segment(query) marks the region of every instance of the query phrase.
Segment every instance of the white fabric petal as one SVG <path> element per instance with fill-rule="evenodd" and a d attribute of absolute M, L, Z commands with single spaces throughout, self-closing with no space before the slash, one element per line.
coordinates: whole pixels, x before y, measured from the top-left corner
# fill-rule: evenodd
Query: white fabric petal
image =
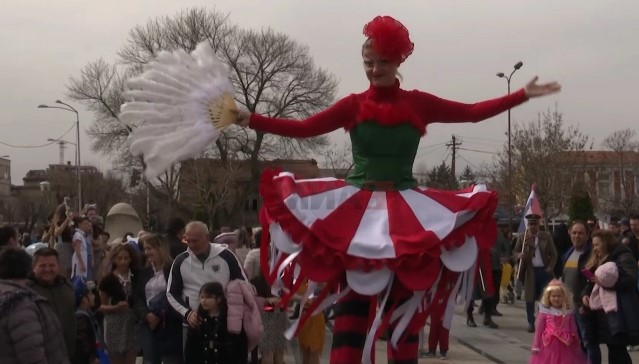
<path fill-rule="evenodd" d="M 474 237 L 466 237 L 465 243 L 455 249 L 447 250 L 442 247 L 441 258 L 442 263 L 450 270 L 454 272 L 463 272 L 467 270 L 476 262 L 478 254 L 478 249 L 476 241 Z"/>
<path fill-rule="evenodd" d="M 461 193 L 457 194 L 457 196 L 469 198 L 474 195 L 478 193 L 487 192 L 487 188 L 486 185 L 480 184 L 474 186 L 473 191 L 464 193 Z"/>
<path fill-rule="evenodd" d="M 359 191 L 358 187 L 350 186 L 346 186 L 304 197 L 300 197 L 296 192 L 284 199 L 284 202 L 291 212 L 301 223 L 310 228 L 315 221 L 323 219 L 327 217 L 345 201 Z"/>
<path fill-rule="evenodd" d="M 380 293 L 387 285 L 393 274 L 388 268 L 385 267 L 378 270 L 373 270 L 369 272 L 365 272 L 361 270 L 349 270 L 346 272 L 347 284 L 356 292 L 363 295 L 374 295 Z"/>
<path fill-rule="evenodd" d="M 352 256 L 360 257 L 370 259 L 376 259 L 395 258 L 396 256 L 393 242 L 390 236 L 389 227 L 389 220 L 386 196 L 386 192 L 377 191 L 372 193 L 368 205 L 355 234 L 348 248 L 347 253 Z"/>
<path fill-rule="evenodd" d="M 454 229 L 456 222 L 456 217 L 454 213 L 429 197 L 413 190 L 405 190 L 400 192 L 405 201 L 411 209 L 424 229 L 432 231 L 440 240 L 446 237 Z"/>

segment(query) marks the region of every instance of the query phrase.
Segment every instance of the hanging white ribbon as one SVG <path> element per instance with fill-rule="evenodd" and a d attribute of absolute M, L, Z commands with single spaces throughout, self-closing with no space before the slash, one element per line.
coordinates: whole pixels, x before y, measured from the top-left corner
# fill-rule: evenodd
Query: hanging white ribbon
<path fill-rule="evenodd" d="M 279 290 L 281 289 L 285 291 L 285 293 L 289 293 L 289 290 L 283 285 L 282 278 L 284 270 L 296 259 L 300 252 L 296 252 L 288 256 L 277 269 L 277 273 L 276 280 L 271 288 L 271 294 L 279 296 L 280 294 Z"/>
<path fill-rule="evenodd" d="M 386 289 L 386 292 L 382 303 L 377 305 L 377 312 L 373 322 L 366 338 L 365 344 L 363 349 L 362 358 L 362 364 L 371 364 L 371 352 L 373 344 L 374 344 L 375 336 L 379 327 L 381 324 L 382 318 L 386 304 L 390 294 L 394 279 L 394 273 L 391 273 Z"/>
<path fill-rule="evenodd" d="M 390 343 L 395 350 L 397 347 L 397 343 L 405 331 L 423 299 L 425 295 L 426 291 L 424 290 L 419 291 L 415 291 L 412 297 L 398 308 L 398 310 L 401 308 L 400 314 L 396 310 L 393 315 L 395 319 L 400 318 L 397 324 L 394 328 Z M 390 322 L 394 321 L 392 317 Z"/>
<path fill-rule="evenodd" d="M 460 290 L 456 300 L 456 303 L 460 305 L 465 304 L 467 308 L 467 305 L 471 303 L 474 292 L 475 282 L 475 275 L 477 263 L 476 263 L 466 271 L 462 276 L 463 277 Z"/>
<path fill-rule="evenodd" d="M 318 314 L 318 313 L 322 312 L 328 307 L 342 298 L 351 291 L 351 287 L 346 287 L 346 288 L 341 291 L 342 292 L 332 294 L 324 299 L 313 312 L 312 314 L 313 316 Z"/>
<path fill-rule="evenodd" d="M 457 279 L 455 285 L 451 291 L 444 314 L 443 321 L 443 327 L 450 330 L 451 322 L 452 324 L 452 319 L 454 312 L 456 297 L 462 281 L 462 276 L 460 275 Z"/>
<path fill-rule="evenodd" d="M 308 283 L 307 289 L 302 298 L 300 302 L 300 313 L 298 317 L 289 328 L 285 331 L 284 336 L 288 339 L 286 340 L 291 340 L 295 334 L 299 325 L 301 319 L 303 315 L 302 311 L 305 306 L 306 302 L 316 289 L 317 283 L 309 280 Z"/>

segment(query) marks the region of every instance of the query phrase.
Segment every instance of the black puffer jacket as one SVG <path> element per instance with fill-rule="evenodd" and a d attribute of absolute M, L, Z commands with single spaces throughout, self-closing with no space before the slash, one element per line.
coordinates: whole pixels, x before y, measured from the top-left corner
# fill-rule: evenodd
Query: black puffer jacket
<path fill-rule="evenodd" d="M 596 311 L 593 318 L 598 317 L 594 323 L 597 327 L 597 334 L 599 337 L 599 342 L 610 342 L 627 345 L 635 345 L 639 344 L 639 295 L 637 289 L 637 263 L 630 249 L 622 244 L 618 244 L 613 251 L 602 264 L 609 262 L 615 262 L 619 272 L 619 277 L 616 284 L 611 289 L 615 290 L 617 294 L 617 304 L 618 308 L 617 312 L 604 313 L 603 311 Z M 589 295 L 592 291 L 594 284 L 590 281 L 586 286 L 583 295 Z"/>
<path fill-rule="evenodd" d="M 0 357 L 3 364 L 31 363 L 36 364 L 68 364 L 69 362 L 64 342 L 60 323 L 52 307 L 47 301 L 32 290 L 10 281 L 0 280 Z"/>

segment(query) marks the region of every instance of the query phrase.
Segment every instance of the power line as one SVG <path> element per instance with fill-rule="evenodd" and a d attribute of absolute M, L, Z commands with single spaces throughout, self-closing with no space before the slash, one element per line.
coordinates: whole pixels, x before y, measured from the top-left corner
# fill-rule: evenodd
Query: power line
<path fill-rule="evenodd" d="M 506 142 L 502 140 L 489 139 L 485 138 L 472 137 L 460 136 L 465 139 L 466 139 L 482 141 L 490 142 L 499 144 L 503 144 Z"/>
<path fill-rule="evenodd" d="M 497 152 L 493 152 L 480 150 L 472 149 L 462 148 L 458 148 L 459 150 L 463 150 L 468 151 L 482 153 L 496 155 L 500 154 Z"/>
<path fill-rule="evenodd" d="M 418 150 L 432 148 L 432 147 L 441 146 L 445 144 L 445 142 L 443 142 L 441 143 L 434 144 L 432 145 L 422 146 L 418 148 Z"/>
<path fill-rule="evenodd" d="M 25 149 L 40 148 L 48 146 L 58 142 L 59 139 L 61 139 L 70 131 L 75 127 L 75 124 L 74 124 L 68 129 L 60 136 L 53 141 L 45 144 L 39 145 L 24 145 L 20 146 L 18 145 L 14 145 L 0 141 L 0 145 L 3 145 L 14 148 L 21 148 Z"/>
<path fill-rule="evenodd" d="M 438 145 L 437 148 L 432 149 L 428 150 L 423 150 L 416 154 L 416 158 L 427 154 L 432 153 L 440 149 L 442 149 L 443 145 Z"/>
<path fill-rule="evenodd" d="M 480 171 L 480 168 L 475 165 L 465 158 L 460 154 L 458 154 L 458 157 L 463 160 L 467 163 L 477 171 Z"/>

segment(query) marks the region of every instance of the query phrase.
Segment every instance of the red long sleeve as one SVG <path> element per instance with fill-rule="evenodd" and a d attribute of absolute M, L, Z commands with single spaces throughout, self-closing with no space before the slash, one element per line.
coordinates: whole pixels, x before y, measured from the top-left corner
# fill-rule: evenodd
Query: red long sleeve
<path fill-rule="evenodd" d="M 357 110 L 354 100 L 355 95 L 350 95 L 340 100 L 331 107 L 304 120 L 298 120 L 274 118 L 260 115 L 255 113 L 251 114 L 249 127 L 256 130 L 288 137 L 301 138 L 311 137 L 325 134 L 344 126 L 351 122 L 355 119 Z"/>
<path fill-rule="evenodd" d="M 268 117 L 253 113 L 250 119 L 250 127 L 256 130 L 288 137 L 303 138 L 316 136 L 328 133 L 341 127 L 351 128 L 357 121 L 377 119 L 380 124 L 387 125 L 410 122 L 418 129 L 430 123 L 437 122 L 451 123 L 458 122 L 477 122 L 494 116 L 520 104 L 527 100 L 524 89 L 503 97 L 484 101 L 472 104 L 467 104 L 448 100 L 420 91 L 406 91 L 399 89 L 398 83 L 396 88 L 384 90 L 387 95 L 377 98 L 371 95 L 375 93 L 372 89 L 360 94 L 353 94 L 342 99 L 329 108 L 304 120 L 285 119 Z M 395 96 L 389 96 L 389 91 L 396 91 Z"/>
<path fill-rule="evenodd" d="M 448 100 L 426 93 L 418 91 L 411 91 L 411 103 L 415 105 L 417 114 L 421 116 L 426 124 L 436 122 L 450 123 L 461 122 L 476 122 L 487 119 L 516 106 L 528 100 L 523 88 L 516 92 L 502 97 L 471 104 L 462 103 Z"/>

